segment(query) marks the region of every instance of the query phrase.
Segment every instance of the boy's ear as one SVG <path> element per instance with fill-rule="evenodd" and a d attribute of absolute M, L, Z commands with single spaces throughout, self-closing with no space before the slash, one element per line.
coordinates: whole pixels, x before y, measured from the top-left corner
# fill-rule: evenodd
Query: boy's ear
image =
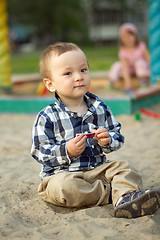
<path fill-rule="evenodd" d="M 45 78 L 44 77 L 43 82 L 47 88 L 50 92 L 55 92 L 54 82 L 47 78 Z"/>

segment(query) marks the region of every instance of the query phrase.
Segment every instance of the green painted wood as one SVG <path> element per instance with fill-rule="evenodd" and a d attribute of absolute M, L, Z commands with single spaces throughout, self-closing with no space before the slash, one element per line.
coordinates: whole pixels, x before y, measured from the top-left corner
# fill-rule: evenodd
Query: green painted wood
<path fill-rule="evenodd" d="M 17 99 L 12 98 L 8 99 L 0 99 L 0 112 L 7 113 L 37 113 L 46 106 L 55 101 L 52 99 L 44 99 L 40 98 L 36 99 L 37 98 L 29 99 Z"/>
<path fill-rule="evenodd" d="M 131 111 L 132 113 L 140 109 L 141 108 L 145 108 L 158 103 L 160 102 L 160 94 L 156 94 L 156 95 L 149 96 L 144 98 L 138 99 L 132 99 L 131 102 Z"/>
<path fill-rule="evenodd" d="M 12 98 L 1 98 L 0 101 L 0 113 L 23 113 L 28 114 L 33 113 L 37 113 L 46 106 L 51 103 L 54 103 L 55 100 L 51 98 L 14 98 L 10 97 Z M 145 96 L 145 97 L 140 99 L 130 98 L 131 99 L 127 98 L 121 99 L 123 98 L 117 99 L 103 99 L 104 103 L 109 106 L 112 111 L 114 115 L 127 114 L 131 114 L 140 109 L 157 103 L 160 102 L 160 93 L 157 94 L 149 96 Z"/>
<path fill-rule="evenodd" d="M 50 98 L 28 98 L 24 99 L 18 98 L 10 98 L 6 99 L 0 99 L 0 112 L 3 113 L 27 113 L 25 114 L 32 113 L 37 113 L 46 106 L 51 103 L 54 103 L 55 100 Z M 114 115 L 125 114 L 130 114 L 131 112 L 131 108 L 129 99 L 103 99 L 104 103 L 110 107 Z"/>
<path fill-rule="evenodd" d="M 114 115 L 127 114 L 131 114 L 131 103 L 130 99 L 105 99 L 103 100 L 105 104 L 109 106 L 111 110 Z"/>

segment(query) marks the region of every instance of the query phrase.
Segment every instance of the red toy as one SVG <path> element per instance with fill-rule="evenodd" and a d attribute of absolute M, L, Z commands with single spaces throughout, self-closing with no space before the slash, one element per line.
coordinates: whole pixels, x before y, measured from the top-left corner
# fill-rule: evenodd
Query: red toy
<path fill-rule="evenodd" d="M 140 112 L 146 115 L 157 119 L 160 118 L 160 113 L 155 113 L 144 109 L 140 109 Z"/>
<path fill-rule="evenodd" d="M 91 133 L 85 134 L 86 133 L 82 134 L 88 137 L 86 138 L 93 138 L 95 134 L 96 133 Z M 81 133 L 79 133 L 75 135 L 78 137 Z"/>

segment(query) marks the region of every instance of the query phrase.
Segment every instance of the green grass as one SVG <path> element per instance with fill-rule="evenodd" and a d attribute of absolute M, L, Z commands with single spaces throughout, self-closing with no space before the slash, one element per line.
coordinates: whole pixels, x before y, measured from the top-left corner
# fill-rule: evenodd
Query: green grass
<path fill-rule="evenodd" d="M 105 71 L 109 70 L 110 66 L 114 63 L 113 62 L 117 61 L 118 57 L 118 47 L 112 46 L 108 46 L 110 47 L 98 47 L 82 48 L 86 55 L 87 56 L 91 71 Z"/>
<path fill-rule="evenodd" d="M 21 74 L 38 73 L 39 71 L 39 61 L 41 54 L 40 50 L 35 52 L 31 53 L 21 53 L 11 54 L 11 66 L 12 74 Z"/>
<path fill-rule="evenodd" d="M 106 71 L 109 69 L 113 62 L 115 62 L 117 59 L 118 52 L 118 48 L 114 46 L 111 46 L 107 47 L 81 47 L 84 52 L 87 56 L 90 67 L 90 71 Z M 28 53 L 21 53 L 11 54 L 11 64 L 12 74 L 21 74 L 38 73 L 39 71 L 39 60 L 41 56 L 42 52 L 43 51 L 34 51 L 36 52 Z"/>

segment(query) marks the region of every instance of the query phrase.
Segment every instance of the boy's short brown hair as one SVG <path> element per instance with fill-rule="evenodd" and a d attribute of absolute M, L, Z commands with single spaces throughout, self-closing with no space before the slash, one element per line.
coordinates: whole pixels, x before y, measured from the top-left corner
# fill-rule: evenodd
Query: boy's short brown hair
<path fill-rule="evenodd" d="M 64 53 L 69 51 L 76 50 L 80 49 L 77 45 L 69 42 L 58 42 L 54 44 L 47 47 L 47 48 L 44 52 L 41 58 L 40 63 L 40 72 L 43 79 L 45 78 L 49 78 L 50 74 L 50 72 L 48 68 L 48 62 L 50 57 L 53 52 L 57 55 L 59 56 L 60 55 Z"/>

